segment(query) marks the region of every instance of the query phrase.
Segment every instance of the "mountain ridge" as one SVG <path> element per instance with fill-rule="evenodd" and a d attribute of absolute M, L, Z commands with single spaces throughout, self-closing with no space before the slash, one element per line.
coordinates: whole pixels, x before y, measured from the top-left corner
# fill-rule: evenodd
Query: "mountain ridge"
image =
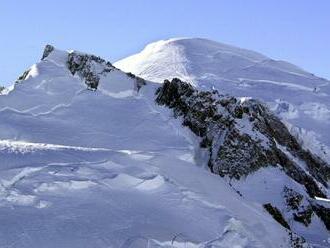
<path fill-rule="evenodd" d="M 226 122 L 242 126 L 240 135 L 249 138 L 258 133 L 249 127 L 249 119 L 243 109 L 254 101 L 243 98 L 235 98 L 206 91 L 199 91 L 179 80 L 173 84 L 187 89 L 187 96 L 184 92 L 173 90 L 173 95 L 165 93 L 168 82 L 162 85 L 122 72 L 100 57 L 73 51 L 65 52 L 47 46 L 41 60 L 17 81 L 13 90 L 0 97 L 0 155 L 2 159 L 0 193 L 0 204 L 1 220 L 11 227 L 12 233 L 6 232 L 5 227 L 0 227 L 1 244 L 7 245 L 15 240 L 17 246 L 50 247 L 94 247 L 96 243 L 101 247 L 145 247 L 146 243 L 153 247 L 185 246 L 198 247 L 222 246 L 261 247 L 308 247 L 308 243 L 321 245 L 328 232 L 325 225 L 327 209 L 322 202 L 311 197 L 327 197 L 327 188 L 320 185 L 317 177 L 313 178 L 322 193 L 309 196 L 303 186 L 284 173 L 280 166 L 267 166 L 254 170 L 239 178 L 230 177 L 230 169 L 220 177 L 202 168 L 209 162 L 209 140 L 203 140 L 203 133 L 190 128 L 195 126 L 207 129 L 209 138 L 221 136 L 221 132 L 227 132 Z M 212 128 L 212 121 L 208 115 L 209 105 L 225 117 L 213 119 L 220 128 Z M 175 108 L 181 106 L 197 125 L 190 125 Z M 286 156 L 298 166 L 294 172 L 299 174 L 304 166 L 289 152 Z M 17 231 L 14 219 L 21 218 L 25 220 Z M 248 112 L 259 119 L 258 110 L 251 107 Z M 167 101 L 162 101 L 160 95 L 173 97 L 168 106 Z M 17 235 L 23 228 L 29 238 Z M 254 151 L 248 151 L 245 155 L 252 156 Z M 258 141 L 253 139 L 252 145 L 258 145 Z M 222 147 L 213 149 L 218 154 Z M 175 240 L 178 235 L 182 240 Z M 45 227 L 51 225 L 51 230 Z"/>
<path fill-rule="evenodd" d="M 242 57 L 256 63 L 282 63 L 295 70 L 304 74 L 313 76 L 313 74 L 309 73 L 303 69 L 297 66 L 285 61 L 281 60 L 275 60 L 257 52 L 231 45 L 214 41 L 204 38 L 197 38 L 184 37 L 180 38 L 173 38 L 166 40 L 162 40 L 150 43 L 143 49 L 141 53 L 130 56 L 126 58 L 120 60 L 114 63 L 118 68 L 122 68 L 138 74 L 142 72 L 135 71 L 139 69 L 134 67 L 134 63 L 140 63 L 138 56 L 142 56 L 149 53 L 155 53 L 160 50 L 166 49 L 166 47 L 171 46 L 181 46 L 185 49 L 190 45 L 197 47 L 197 50 L 202 48 L 208 47 L 206 53 L 208 53 L 208 56 L 213 56 L 217 52 L 221 52 L 230 54 Z M 147 60 L 147 57 L 143 58 Z M 128 69 L 124 68 L 128 66 Z"/>
<path fill-rule="evenodd" d="M 233 245 L 263 247 L 273 247 L 276 242 L 284 247 L 291 243 L 289 233 L 274 221 L 262 208 L 242 199 L 223 181 L 195 164 L 195 140 L 189 131 L 182 128 L 180 123 L 173 119 L 167 110 L 154 104 L 155 91 L 160 85 L 147 81 L 145 85 L 135 76 L 121 72 L 97 57 L 71 51 L 66 52 L 51 48 L 52 51 L 17 81 L 12 90 L 0 96 L 0 155 L 1 159 L 0 194 L 0 220 L 5 225 L 0 226 L 0 246 L 27 247 L 96 247 L 128 247 L 145 247 L 147 243 L 151 247 L 188 246 L 195 247 L 208 247 L 212 245 Z"/>
<path fill-rule="evenodd" d="M 142 51 L 125 59 L 119 61 L 113 64 L 124 71 L 129 71 L 152 81 L 161 82 L 166 79 L 179 78 L 203 90 L 217 89 L 220 93 L 243 97 L 251 97 L 262 101 L 283 120 L 302 145 L 330 163 L 330 136 L 327 130 L 330 123 L 330 82 L 287 62 L 277 61 L 257 53 L 258 63 L 252 62 L 241 57 L 230 55 L 230 49 L 234 49 L 236 54 L 242 53 L 246 58 L 251 53 L 256 54 L 252 51 L 231 46 L 223 53 L 226 48 L 223 44 L 203 39 L 184 39 L 163 41 L 150 44 Z M 154 46 L 158 49 L 147 49 Z"/>

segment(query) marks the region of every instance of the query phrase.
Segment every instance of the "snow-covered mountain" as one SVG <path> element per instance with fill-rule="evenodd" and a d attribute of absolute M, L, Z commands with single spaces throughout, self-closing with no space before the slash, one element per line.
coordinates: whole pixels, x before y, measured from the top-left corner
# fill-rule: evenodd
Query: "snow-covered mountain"
<path fill-rule="evenodd" d="M 267 103 L 271 109 L 283 118 L 291 132 L 295 135 L 303 146 L 317 154 L 330 163 L 330 134 L 329 130 L 330 122 L 330 81 L 318 77 L 284 61 L 277 61 L 255 52 L 208 40 L 196 38 L 180 38 L 160 41 L 147 45 L 143 51 L 115 63 L 115 66 L 127 72 L 131 72 L 144 78 L 161 83 L 166 79 L 179 78 L 203 89 L 217 88 L 220 93 L 243 97 L 250 97 L 259 99 Z"/>
<path fill-rule="evenodd" d="M 1 159 L 0 194 L 0 247 L 148 247 L 196 247 L 209 247 L 213 244 L 227 247 L 237 245 L 243 247 L 286 247 L 290 241 L 287 231 L 276 223 L 262 208 L 243 199 L 223 180 L 197 165 L 194 159 L 196 142 L 189 132 L 182 128 L 180 123 L 171 117 L 168 110 L 157 105 L 154 101 L 157 84 L 151 83 L 122 72 L 98 57 L 75 52 L 63 52 L 47 46 L 42 60 L 24 73 L 15 84 L 13 89 L 0 97 L 0 155 Z"/>
<path fill-rule="evenodd" d="M 145 80 L 130 73 L 124 73 L 102 58 L 75 51 L 65 52 L 48 45 L 40 61 L 21 75 L 15 84 L 0 95 L 0 226 L 0 247 L 200 247 L 309 247 L 327 247 L 329 220 L 328 191 L 329 167 L 323 160 L 302 147 L 277 117 L 257 100 L 231 97 L 215 91 L 203 91 L 177 79 L 160 84 Z M 259 55 L 251 53 L 257 59 Z"/>
<path fill-rule="evenodd" d="M 321 204 L 328 202 L 328 182 L 330 178 L 330 169 L 329 165 L 302 147 L 277 116 L 258 101 L 253 99 L 239 98 L 219 94 L 218 90 L 208 91 L 200 91 L 189 84 L 173 78 L 172 82 L 165 80 L 163 86 L 158 89 L 156 103 L 166 106 L 172 110 L 175 118 L 179 118 L 182 124 L 191 130 L 200 140 L 200 149 L 206 152 L 205 157 L 210 171 L 223 177 L 228 183 L 240 196 L 253 202 L 257 202 L 263 205 L 268 212 L 283 226 L 300 234 L 314 245 L 319 245 L 322 239 L 328 235 L 329 225 L 329 206 Z"/>

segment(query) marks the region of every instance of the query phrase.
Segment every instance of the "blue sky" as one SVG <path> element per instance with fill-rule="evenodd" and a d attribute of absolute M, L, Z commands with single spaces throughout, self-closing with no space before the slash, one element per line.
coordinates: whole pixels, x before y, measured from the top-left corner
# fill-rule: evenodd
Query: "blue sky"
<path fill-rule="evenodd" d="M 114 1 L 110 0 L 31 0 L 27 1 L 17 0 L 0 1 L 0 84 L 7 85 L 14 80 L 28 67 L 39 60 L 45 44 L 50 43 L 61 49 L 74 49 L 96 54 L 106 58 L 113 62 L 117 60 L 140 50 L 149 42 L 174 37 L 202 37 L 254 50 L 277 59 L 286 60 L 295 64 L 319 76 L 330 78 L 330 0 L 266 0 L 206 0 L 202 1 L 192 0 L 118 0 Z"/>

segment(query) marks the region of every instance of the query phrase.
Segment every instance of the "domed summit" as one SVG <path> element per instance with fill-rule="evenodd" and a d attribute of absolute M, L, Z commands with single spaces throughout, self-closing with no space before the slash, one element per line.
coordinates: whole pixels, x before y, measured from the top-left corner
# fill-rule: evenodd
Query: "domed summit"
<path fill-rule="evenodd" d="M 256 52 L 201 38 L 175 38 L 177 39 L 162 40 L 149 44 L 140 52 L 115 63 L 115 66 L 126 72 L 130 72 L 149 80 L 161 83 L 166 79 L 178 78 L 191 84 L 202 90 L 215 89 L 222 93 L 240 97 L 250 97 L 258 99 L 264 102 L 277 114 L 284 119 L 290 129 L 303 145 L 329 162 L 330 158 L 330 134 L 328 130 L 330 122 L 330 82 L 285 61 L 278 61 Z"/>
<path fill-rule="evenodd" d="M 194 84 L 203 81 L 204 85 L 208 79 L 217 79 L 239 81 L 240 77 L 249 75 L 255 78 L 270 77 L 269 71 L 272 70 L 275 77 L 279 78 L 285 74 L 292 74 L 307 77 L 312 77 L 312 75 L 293 65 L 286 62 L 273 60 L 259 53 L 229 45 L 206 39 L 198 38 L 175 38 L 173 39 L 157 41 L 146 46 L 141 52 L 119 61 L 115 65 L 119 68 L 125 71 L 129 71 L 154 81 L 162 82 L 166 78 L 178 77 L 183 80 L 189 80 Z M 255 71 L 258 71 L 258 75 L 255 75 Z"/>

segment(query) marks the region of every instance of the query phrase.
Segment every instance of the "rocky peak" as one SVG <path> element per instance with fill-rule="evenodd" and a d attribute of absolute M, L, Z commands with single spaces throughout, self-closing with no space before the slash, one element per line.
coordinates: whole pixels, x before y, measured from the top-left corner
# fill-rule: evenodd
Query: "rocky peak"
<path fill-rule="evenodd" d="M 115 69 L 111 63 L 97 56 L 89 54 L 77 52 L 78 51 L 72 51 L 68 52 L 65 52 L 67 58 L 66 60 L 66 64 L 69 70 L 73 75 L 77 75 L 81 77 L 85 82 L 89 89 L 96 90 L 100 80 L 100 76 Z M 45 47 L 41 60 L 45 60 L 55 49 L 55 47 L 51 45 L 47 44 Z M 20 80 L 24 80 L 24 73 L 20 79 Z"/>
<path fill-rule="evenodd" d="M 253 173 L 262 168 L 271 167 L 278 167 L 289 177 L 304 188 L 307 194 L 307 202 L 313 202 L 315 196 L 326 198 L 326 190 L 330 176 L 330 166 L 310 152 L 302 148 L 278 117 L 260 102 L 252 99 L 238 98 L 221 94 L 217 91 L 199 91 L 189 84 L 176 78 L 171 81 L 165 80 L 163 85 L 156 91 L 156 102 L 172 109 L 175 117 L 182 119 L 182 125 L 188 127 L 200 140 L 200 149 L 207 149 L 209 153 L 208 166 L 212 172 L 221 176 L 239 180 Z M 310 211 L 315 211 L 318 216 L 329 211 L 308 203 L 303 210 L 296 207 L 296 219 L 308 223 Z M 307 214 L 307 219 L 299 219 L 299 213 Z M 288 190 L 284 193 L 285 197 L 290 193 L 294 194 Z M 297 202 L 301 198 L 296 196 Z M 306 168 L 301 168 L 303 163 Z"/>
<path fill-rule="evenodd" d="M 76 52 L 71 52 L 68 56 L 67 66 L 70 71 L 73 75 L 77 74 L 85 80 L 85 82 L 90 89 L 95 90 L 97 89 L 100 80 L 100 76 L 115 69 L 110 62 L 106 61 L 98 56 L 83 54 Z"/>
<path fill-rule="evenodd" d="M 84 54 L 76 52 L 70 52 L 68 56 L 67 66 L 70 71 L 73 75 L 79 75 L 85 82 L 89 89 L 96 90 L 99 84 L 101 77 L 112 71 L 119 70 L 114 67 L 111 63 L 99 57 L 94 55 Z M 127 76 L 135 80 L 135 88 L 137 91 L 145 84 L 145 80 L 139 77 L 138 77 L 131 73 L 126 73 Z"/>
<path fill-rule="evenodd" d="M 47 44 L 44 49 L 44 50 L 41 60 L 43 60 L 47 57 L 48 57 L 50 53 L 54 51 L 55 47 L 54 49 L 54 46 Z"/>

